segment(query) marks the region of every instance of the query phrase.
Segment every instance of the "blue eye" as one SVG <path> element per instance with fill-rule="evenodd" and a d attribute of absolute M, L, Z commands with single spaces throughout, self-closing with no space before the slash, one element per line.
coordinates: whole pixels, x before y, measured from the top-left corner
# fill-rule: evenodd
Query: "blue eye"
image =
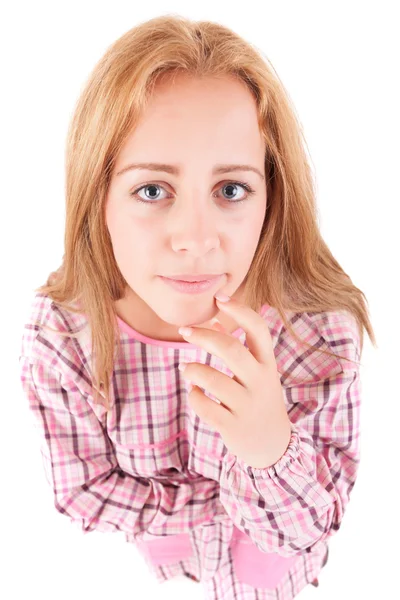
<path fill-rule="evenodd" d="M 249 196 L 255 193 L 255 192 L 248 183 L 244 182 L 232 181 L 228 183 L 223 185 L 222 188 L 235 188 L 239 186 L 247 192 L 247 197 L 238 199 L 233 199 L 225 198 L 229 204 L 239 204 L 247 200 Z M 155 190 L 158 188 L 166 190 L 163 186 L 153 183 L 149 183 L 143 185 L 130 193 L 130 196 L 134 197 L 136 201 L 141 202 L 145 204 L 155 204 L 159 203 L 158 198 L 150 199 L 146 200 L 138 195 L 141 190 L 146 188 Z"/>

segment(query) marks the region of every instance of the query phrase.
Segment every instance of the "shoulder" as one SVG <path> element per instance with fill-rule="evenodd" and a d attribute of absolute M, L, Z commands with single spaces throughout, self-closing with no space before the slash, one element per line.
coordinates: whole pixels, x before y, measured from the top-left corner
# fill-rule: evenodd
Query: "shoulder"
<path fill-rule="evenodd" d="M 295 313 L 289 311 L 285 315 L 294 331 L 300 338 L 315 348 L 310 348 L 299 343 L 285 326 L 276 308 L 264 306 L 260 314 L 268 321 L 278 370 L 281 374 L 281 382 L 285 385 L 291 385 L 319 381 L 347 371 L 356 369 L 360 359 L 360 339 L 357 321 L 353 315 L 345 310 L 336 311 Z M 325 352 L 333 353 L 338 356 L 331 356 Z"/>
<path fill-rule="evenodd" d="M 89 392 L 91 376 L 88 366 L 91 356 L 91 341 L 87 319 L 82 313 L 75 313 L 59 306 L 48 296 L 37 292 L 33 297 L 29 305 L 28 314 L 23 327 L 19 360 L 38 365 L 46 365 L 57 371 L 67 379 L 80 382 Z M 72 337 L 67 334 L 73 334 L 77 337 Z"/>
<path fill-rule="evenodd" d="M 332 351 L 345 357 L 353 361 L 359 362 L 361 357 L 361 344 L 359 328 L 357 321 L 353 314 L 344 309 L 337 311 L 331 311 L 319 313 L 306 313 L 318 329 L 321 335 Z"/>

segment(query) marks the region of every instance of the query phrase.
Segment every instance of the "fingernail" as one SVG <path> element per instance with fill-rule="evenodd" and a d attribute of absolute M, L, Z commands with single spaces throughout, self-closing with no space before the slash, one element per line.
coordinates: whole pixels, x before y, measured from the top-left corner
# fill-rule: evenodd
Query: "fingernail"
<path fill-rule="evenodd" d="M 189 337 L 192 334 L 193 330 L 192 328 L 188 327 L 180 327 L 178 330 L 178 331 L 181 335 L 185 337 Z"/>
<path fill-rule="evenodd" d="M 219 320 L 215 317 L 211 319 L 210 324 L 211 325 L 213 325 L 217 323 L 220 324 Z"/>
<path fill-rule="evenodd" d="M 214 297 L 218 300 L 222 302 L 227 302 L 231 299 L 230 296 L 227 295 L 222 293 L 216 293 Z"/>

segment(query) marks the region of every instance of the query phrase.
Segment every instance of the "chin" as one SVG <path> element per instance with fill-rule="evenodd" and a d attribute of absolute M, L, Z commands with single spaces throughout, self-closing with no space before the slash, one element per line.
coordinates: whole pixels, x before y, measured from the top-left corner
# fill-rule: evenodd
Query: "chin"
<path fill-rule="evenodd" d="M 175 301 L 175 306 L 169 310 L 165 308 L 165 305 L 158 310 L 154 304 L 153 309 L 162 320 L 169 324 L 179 326 L 188 325 L 201 325 L 216 316 L 219 310 L 212 297 L 210 301 L 212 306 L 207 307 L 204 300 L 197 306 L 193 304 L 185 307 L 181 304 Z"/>

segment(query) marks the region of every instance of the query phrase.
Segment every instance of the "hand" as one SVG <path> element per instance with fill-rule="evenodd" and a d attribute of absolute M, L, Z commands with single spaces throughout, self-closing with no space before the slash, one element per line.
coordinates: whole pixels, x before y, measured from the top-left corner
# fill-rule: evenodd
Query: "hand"
<path fill-rule="evenodd" d="M 222 359 L 234 374 L 233 378 L 207 365 L 199 363 L 188 363 L 183 372 L 183 377 L 192 383 L 193 387 L 188 397 L 188 403 L 203 421 L 219 432 L 228 450 L 251 466 L 257 468 L 265 468 L 276 463 L 288 447 L 291 435 L 291 425 L 284 402 L 284 397 L 273 349 L 272 341 L 267 322 L 257 313 L 249 307 L 231 298 L 228 302 L 216 301 L 219 309 L 233 318 L 246 333 L 247 348 L 236 338 L 229 334 L 195 326 L 191 327 L 192 333 L 189 337 L 178 330 L 185 339 Z M 197 386 L 204 388 L 219 400 L 220 404 L 209 398 Z"/>

